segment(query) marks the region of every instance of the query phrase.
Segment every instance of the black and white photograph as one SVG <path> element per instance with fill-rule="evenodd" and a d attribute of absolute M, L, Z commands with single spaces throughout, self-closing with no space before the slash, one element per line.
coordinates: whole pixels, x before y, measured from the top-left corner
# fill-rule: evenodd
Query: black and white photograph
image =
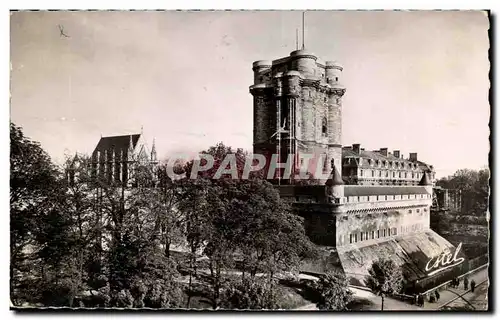
<path fill-rule="evenodd" d="M 491 288 L 490 163 L 490 43 L 491 13 L 486 10 L 164 10 L 160 11 L 94 10 L 10 10 L 10 262 L 10 310 L 83 310 L 328 311 L 380 313 L 390 311 L 479 313 L 492 310 L 488 298 Z"/>

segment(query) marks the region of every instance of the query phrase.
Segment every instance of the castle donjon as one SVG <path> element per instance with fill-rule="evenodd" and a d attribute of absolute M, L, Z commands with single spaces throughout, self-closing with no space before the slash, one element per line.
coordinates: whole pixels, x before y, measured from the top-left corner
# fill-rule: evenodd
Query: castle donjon
<path fill-rule="evenodd" d="M 283 164 L 288 158 L 292 178 L 278 180 L 277 186 L 282 197 L 291 203 L 295 211 L 304 218 L 306 231 L 311 239 L 321 248 L 324 254 L 322 260 L 304 264 L 304 271 L 321 273 L 331 269 L 341 269 L 353 284 L 363 285 L 372 262 L 379 258 L 392 259 L 403 268 L 409 291 L 420 292 L 451 279 L 460 272 L 461 264 L 453 261 L 463 262 L 466 258 L 460 250 L 430 228 L 430 208 L 432 204 L 434 172 L 433 167 L 419 160 L 415 152 L 405 159 L 398 149 L 390 153 L 386 147 L 375 150 L 364 150 L 359 143 L 348 146 L 342 146 L 342 98 L 347 92 L 342 83 L 343 66 L 334 61 L 322 61 L 317 56 L 303 48 L 292 52 L 289 56 L 271 61 L 257 61 L 253 63 L 254 84 L 249 87 L 253 98 L 254 122 L 254 153 L 265 155 L 269 159 L 275 153 Z M 328 180 L 308 185 L 300 185 L 293 180 L 294 175 L 303 165 L 304 155 L 313 155 L 312 159 L 322 159 L 311 166 L 330 173 Z"/>
<path fill-rule="evenodd" d="M 339 169 L 342 151 L 341 138 L 341 101 L 345 90 L 340 84 L 340 78 L 343 67 L 332 61 L 322 62 L 318 60 L 316 56 L 304 50 L 293 51 L 289 57 L 271 61 L 258 61 L 253 64 L 254 76 L 254 84 L 250 89 L 254 99 L 254 153 L 266 155 L 277 153 L 280 159 L 286 160 L 289 155 L 294 155 L 295 159 L 300 159 L 302 154 L 315 155 L 315 160 L 321 157 L 326 161 L 322 164 L 325 168 L 333 160 Z M 292 173 L 296 170 L 299 163 L 295 163 Z"/>

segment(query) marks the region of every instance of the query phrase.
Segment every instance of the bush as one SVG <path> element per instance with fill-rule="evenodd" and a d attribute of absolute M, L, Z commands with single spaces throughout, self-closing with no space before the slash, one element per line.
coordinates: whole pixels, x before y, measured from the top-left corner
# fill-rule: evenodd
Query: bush
<path fill-rule="evenodd" d="M 344 274 L 338 271 L 333 271 L 319 277 L 318 281 L 309 285 L 308 291 L 310 292 L 317 303 L 317 307 L 321 310 L 337 310 L 341 311 L 348 310 L 347 306 L 352 300 L 353 293 L 348 288 L 348 282 Z"/>
<path fill-rule="evenodd" d="M 262 280 L 260 279 L 247 279 L 241 280 L 234 280 L 226 282 L 223 292 L 223 297 L 221 307 L 225 309 L 280 309 L 277 302 L 276 287 L 276 283 Z"/>

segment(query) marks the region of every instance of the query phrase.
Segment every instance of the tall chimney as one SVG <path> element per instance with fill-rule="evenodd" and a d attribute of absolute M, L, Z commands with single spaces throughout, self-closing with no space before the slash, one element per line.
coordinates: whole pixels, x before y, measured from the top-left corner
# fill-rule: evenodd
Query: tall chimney
<path fill-rule="evenodd" d="M 410 161 L 416 162 L 417 160 L 417 153 L 410 153 L 409 156 Z"/>
<path fill-rule="evenodd" d="M 360 144 L 353 144 L 352 147 L 354 152 L 358 154 L 360 153 Z"/>
<path fill-rule="evenodd" d="M 385 156 L 389 155 L 388 154 L 388 148 L 380 148 L 380 153 Z"/>
<path fill-rule="evenodd" d="M 393 153 L 396 158 L 400 158 L 400 150 L 394 150 Z"/>

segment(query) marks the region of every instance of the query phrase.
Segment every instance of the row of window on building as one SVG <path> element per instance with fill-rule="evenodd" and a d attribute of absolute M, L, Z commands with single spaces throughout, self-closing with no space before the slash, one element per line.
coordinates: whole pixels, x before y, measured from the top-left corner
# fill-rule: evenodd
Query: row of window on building
<path fill-rule="evenodd" d="M 416 163 L 409 163 L 397 161 L 385 160 L 376 160 L 368 158 L 357 158 L 358 165 L 362 165 L 365 161 L 372 167 L 386 168 L 399 169 L 404 169 L 417 170 L 418 166 Z M 350 164 L 356 161 L 353 157 L 349 157 L 344 160 L 344 164 Z"/>
<path fill-rule="evenodd" d="M 400 179 L 373 179 L 361 178 L 363 179 L 359 179 L 356 182 L 357 185 L 364 185 L 373 186 L 380 185 L 401 186 L 414 186 L 418 185 L 419 181 L 419 180 L 404 179 L 398 180 Z"/>
<path fill-rule="evenodd" d="M 397 171 L 381 170 L 366 170 L 360 169 L 359 177 L 376 177 L 395 178 L 408 179 L 410 175 L 409 176 L 409 172 L 400 171 L 396 172 Z M 419 179 L 422 177 L 420 172 L 411 172 L 411 179 Z M 356 169 L 352 169 L 352 174 L 350 175 L 355 175 L 357 174 Z"/>
<path fill-rule="evenodd" d="M 365 196 L 348 196 L 347 198 L 347 203 L 354 202 L 378 201 L 397 200 L 401 200 L 422 199 L 430 199 L 431 195 L 417 194 L 415 195 L 387 195 Z M 426 209 L 423 210 L 426 211 Z M 411 209 L 410 212 L 411 214 Z"/>
<path fill-rule="evenodd" d="M 388 228 L 349 234 L 349 243 L 351 244 L 359 242 L 373 239 L 377 239 L 385 237 L 395 236 L 398 235 L 398 229 L 399 228 L 394 227 Z M 416 224 L 401 226 L 399 232 L 401 234 L 420 231 L 424 229 L 424 223 L 416 223 Z M 343 240 L 341 236 L 341 244 L 343 244 Z"/>

